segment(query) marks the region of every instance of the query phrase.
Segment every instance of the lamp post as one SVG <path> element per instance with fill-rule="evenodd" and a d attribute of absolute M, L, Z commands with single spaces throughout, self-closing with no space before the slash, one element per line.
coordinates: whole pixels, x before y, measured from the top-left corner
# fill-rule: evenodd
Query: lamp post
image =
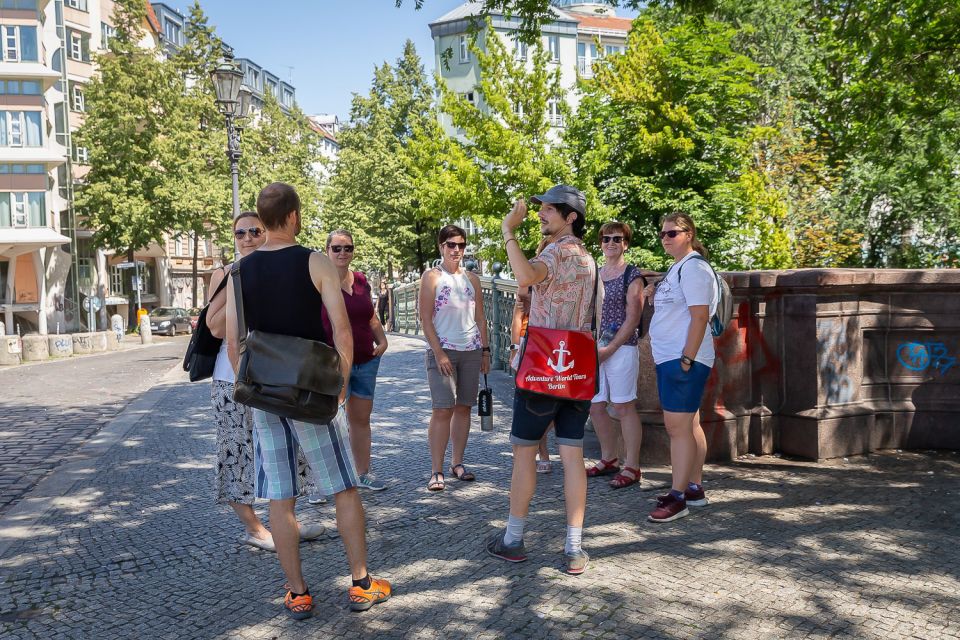
<path fill-rule="evenodd" d="M 232 183 L 233 216 L 234 220 L 240 214 L 239 197 L 239 160 L 241 156 L 240 146 L 241 128 L 237 123 L 238 119 L 246 117 L 250 102 L 250 92 L 242 85 L 243 73 L 231 59 L 224 58 L 210 74 L 215 88 L 217 109 L 225 117 L 227 130 L 227 156 L 230 163 Z"/>

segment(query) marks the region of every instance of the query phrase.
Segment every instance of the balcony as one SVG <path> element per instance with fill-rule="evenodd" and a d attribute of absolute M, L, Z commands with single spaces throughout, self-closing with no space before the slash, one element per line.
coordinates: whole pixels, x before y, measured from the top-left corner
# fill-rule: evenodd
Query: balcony
<path fill-rule="evenodd" d="M 592 59 L 580 56 L 577 57 L 577 70 L 580 77 L 589 78 L 593 76 L 592 64 Z"/>

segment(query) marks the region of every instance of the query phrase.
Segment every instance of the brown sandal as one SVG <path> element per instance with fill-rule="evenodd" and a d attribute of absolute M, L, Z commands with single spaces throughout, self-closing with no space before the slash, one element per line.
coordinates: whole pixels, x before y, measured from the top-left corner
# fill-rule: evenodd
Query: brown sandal
<path fill-rule="evenodd" d="M 600 459 L 595 465 L 586 469 L 586 473 L 587 477 L 596 477 L 615 474 L 619 471 L 619 467 L 616 463 L 618 462 L 618 458 L 614 458 L 609 460 Z"/>
<path fill-rule="evenodd" d="M 610 486 L 615 489 L 624 488 L 640 482 L 642 478 L 642 473 L 640 469 L 624 466 L 620 471 L 609 483 Z M 629 472 L 633 477 L 627 475 Z"/>
<path fill-rule="evenodd" d="M 430 491 L 443 491 L 445 488 L 445 484 L 444 477 L 442 472 L 436 472 L 431 475 L 430 481 L 428 482 L 427 489 Z"/>
<path fill-rule="evenodd" d="M 450 467 L 451 474 L 459 480 L 469 482 L 474 481 L 476 478 L 474 473 L 467 470 L 467 468 L 461 463 Z M 460 469 L 460 473 L 456 473 L 458 468 Z"/>

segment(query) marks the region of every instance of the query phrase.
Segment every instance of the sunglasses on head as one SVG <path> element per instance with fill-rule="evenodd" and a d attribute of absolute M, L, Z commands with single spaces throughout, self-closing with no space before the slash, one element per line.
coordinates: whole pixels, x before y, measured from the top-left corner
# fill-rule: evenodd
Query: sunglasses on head
<path fill-rule="evenodd" d="M 466 249 L 467 243 L 465 242 L 461 242 L 445 241 L 444 243 L 447 248 L 451 250 L 458 249 L 462 251 Z"/>
<path fill-rule="evenodd" d="M 620 235 L 614 236 L 610 236 L 604 235 L 601 240 L 603 244 L 612 243 L 619 244 L 623 242 L 624 237 Z"/>
<path fill-rule="evenodd" d="M 659 234 L 660 239 L 664 239 L 665 237 L 674 238 L 681 233 L 689 231 L 685 229 L 673 229 L 666 231 L 661 231 Z"/>
<path fill-rule="evenodd" d="M 351 243 L 346 245 L 332 245 L 328 248 L 335 253 L 339 253 L 343 252 L 348 253 L 353 253 L 355 247 Z"/>
<path fill-rule="evenodd" d="M 243 229 L 241 228 L 235 229 L 234 234 L 237 239 L 240 240 L 244 239 L 249 232 L 250 237 L 255 239 L 260 237 L 263 233 L 263 229 L 256 227 L 250 227 L 252 228 Z"/>

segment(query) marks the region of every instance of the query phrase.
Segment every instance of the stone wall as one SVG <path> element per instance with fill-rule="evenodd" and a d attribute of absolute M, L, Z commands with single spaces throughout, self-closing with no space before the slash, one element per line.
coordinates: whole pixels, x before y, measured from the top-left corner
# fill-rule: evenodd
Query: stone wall
<path fill-rule="evenodd" d="M 732 287 L 736 305 L 735 321 L 716 342 L 717 362 L 707 386 L 701 413 L 711 459 L 728 460 L 745 453 L 766 454 L 777 452 L 813 459 L 826 459 L 886 448 L 960 448 L 960 270 L 931 270 L 806 269 L 723 274 Z M 668 455 L 667 439 L 663 429 L 649 342 L 642 343 L 638 406 L 645 424 L 643 461 L 651 463 Z"/>

